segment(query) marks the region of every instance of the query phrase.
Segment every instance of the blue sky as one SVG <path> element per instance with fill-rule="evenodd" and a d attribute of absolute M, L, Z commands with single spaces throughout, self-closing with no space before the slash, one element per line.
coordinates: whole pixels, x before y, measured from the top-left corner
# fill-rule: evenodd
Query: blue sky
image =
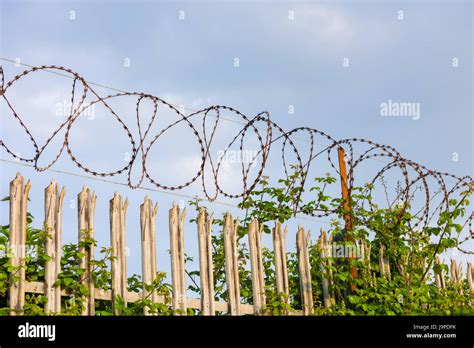
<path fill-rule="evenodd" d="M 473 55 L 472 1 L 344 1 L 330 2 L 206 1 L 182 2 L 160 1 L 1 1 L 0 5 L 0 56 L 33 65 L 60 65 L 73 69 L 90 81 L 129 91 L 141 91 L 155 95 L 171 103 L 197 109 L 216 104 L 232 106 L 251 117 L 266 109 L 273 120 L 286 129 L 303 126 L 319 129 L 338 139 L 358 137 L 393 146 L 404 156 L 434 169 L 461 175 L 473 175 Z M 42 218 L 42 191 L 53 177 L 68 189 L 64 210 L 64 241 L 76 241 L 76 209 L 73 201 L 83 185 L 91 187 L 98 195 L 96 236 L 101 244 L 108 244 L 109 235 L 107 219 L 108 201 L 116 190 L 130 199 L 127 224 L 127 243 L 130 247 L 129 272 L 140 273 L 138 207 L 147 192 L 50 172 L 37 173 L 31 169 L 1 163 L 1 194 L 6 196 L 9 182 L 18 170 L 33 183 L 30 207 L 36 217 Z M 117 123 L 112 125 L 102 109 L 97 108 L 94 120 L 83 119 L 78 123 L 71 140 L 75 153 L 93 168 L 108 170 L 122 166 L 129 147 Z M 54 114 L 57 104 L 69 99 L 70 80 L 39 73 L 13 91 L 11 97 L 39 139 L 46 139 L 59 120 Z M 150 169 L 162 182 L 171 184 L 185 181 L 198 166 L 197 148 L 188 129 L 175 128 L 156 150 Z M 184 199 L 160 193 L 151 193 L 151 200 L 159 202 L 158 229 L 158 269 L 169 271 L 167 215 L 172 201 Z M 418 121 L 411 118 L 380 117 L 380 104 L 389 100 L 419 103 L 421 112 Z M 2 104 L 0 129 L 2 138 L 22 153 L 32 153 L 16 125 Z M 122 99 L 114 104 L 127 122 L 134 123 L 134 101 Z M 187 253 L 197 258 L 195 226 L 188 225 Z M 1 61 L 7 81 L 25 69 L 8 62 Z M 64 154 L 54 169 L 81 173 Z M 276 178 L 282 174 L 277 155 L 269 163 L 266 173 Z M 220 125 L 220 137 L 227 140 L 239 127 L 231 123 Z M 227 168 L 224 185 L 231 190 L 238 179 L 233 168 Z M 298 221 L 317 232 L 324 222 Z M 198 183 L 182 192 L 190 195 L 201 193 Z M 208 203 L 217 214 L 234 209 Z M 360 170 L 360 177 L 381 165 L 376 163 Z M 290 231 L 287 243 L 293 249 L 295 231 Z M 2 223 L 8 208 L 4 203 L 1 208 Z M 97 92 L 104 95 L 112 92 L 98 88 Z M 294 107 L 294 115 L 288 112 L 290 104 Z M 10 159 L 3 149 L 0 157 Z M 52 159 L 54 150 L 44 156 Z M 457 59 L 459 66 L 453 67 L 453 59 Z M 239 67 L 234 66 L 235 58 L 239 59 Z M 454 151 L 459 159 L 453 162 Z M 349 66 L 342 65 L 347 57 Z M 222 202 L 237 203 L 223 198 Z M 117 181 L 126 182 L 122 175 Z"/>

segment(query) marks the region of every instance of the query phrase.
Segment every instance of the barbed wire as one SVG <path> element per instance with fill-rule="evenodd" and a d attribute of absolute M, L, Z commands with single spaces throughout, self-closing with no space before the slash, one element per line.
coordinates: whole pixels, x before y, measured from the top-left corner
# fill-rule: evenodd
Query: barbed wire
<path fill-rule="evenodd" d="M 231 208 L 243 209 L 237 205 L 217 200 L 211 201 L 197 195 L 179 193 L 172 191 L 161 190 L 143 186 L 137 187 L 137 189 L 164 194 L 186 199 L 190 202 L 192 201 L 195 202 L 196 200 L 200 202 L 206 201 L 213 204 L 216 204 Z M 77 177 L 83 179 L 98 181 L 110 184 L 122 186 L 129 187 L 127 183 L 105 179 L 104 178 L 85 175 L 62 170 L 58 170 L 49 168 L 47 171 L 54 173 L 62 174 Z M 317 219 L 299 214 L 294 216 L 295 219 L 306 220 L 326 224 L 330 226 L 331 222 L 326 220 Z M 35 169 L 34 165 L 29 164 L 0 158 L 0 162 L 21 166 L 27 167 Z"/>
<path fill-rule="evenodd" d="M 400 219 L 418 187 L 425 194 L 424 205 L 412 228 L 428 225 L 430 214 L 443 210 L 449 210 L 449 198 L 472 186 L 472 178 L 468 176 L 461 177 L 448 173 L 432 170 L 420 164 L 405 158 L 393 147 L 377 143 L 369 139 L 353 138 L 338 140 L 319 130 L 308 127 L 300 127 L 286 131 L 270 118 L 270 114 L 266 110 L 253 117 L 249 117 L 236 109 L 225 105 L 214 105 L 184 115 L 184 110 L 154 95 L 138 92 L 117 91 L 107 96 L 101 96 L 84 77 L 70 69 L 60 66 L 31 66 L 5 83 L 3 70 L 0 66 L 0 95 L 13 116 L 26 134 L 34 150 L 34 155 L 29 158 L 23 157 L 1 139 L 0 145 L 11 156 L 17 160 L 30 164 L 38 171 L 48 170 L 58 161 L 65 151 L 76 166 L 88 174 L 99 177 L 111 177 L 126 173 L 128 186 L 132 188 L 140 188 L 145 179 L 160 190 L 177 191 L 187 187 L 200 179 L 203 193 L 207 200 L 214 201 L 221 195 L 230 198 L 245 198 L 253 191 L 261 180 L 271 151 L 277 144 L 281 144 L 281 160 L 286 178 L 290 177 L 291 167 L 294 163 L 289 163 L 287 151 L 291 153 L 295 158 L 300 174 L 298 185 L 304 189 L 309 170 L 316 159 L 326 157 L 328 165 L 340 176 L 339 169 L 332 161 L 338 148 L 345 149 L 349 194 L 354 189 L 355 171 L 368 159 L 382 159 L 383 166 L 369 182 L 373 184 L 390 171 L 397 170 L 402 174 L 396 199 L 400 207 Z M 20 79 L 40 71 L 46 71 L 72 78 L 70 102 L 71 106 L 66 120 L 51 132 L 44 144 L 39 143 L 12 104 L 8 96 L 9 91 Z M 87 166 L 76 157 L 70 142 L 70 134 L 79 117 L 96 105 L 102 105 L 125 132 L 132 149 L 130 159 L 123 167 L 113 171 L 103 172 Z M 147 159 L 159 138 L 178 125 L 184 125 L 190 129 L 199 148 L 201 158 L 199 168 L 188 181 L 174 185 L 165 185 L 151 175 L 147 167 Z M 231 147 L 238 146 L 241 156 L 244 150 L 244 144 L 250 133 L 257 139 L 258 149 L 250 162 L 240 161 L 242 191 L 236 193 L 227 191 L 219 180 L 225 157 Z M 241 128 L 232 138 L 217 161 L 211 150 L 219 123 L 224 112 L 236 117 Z M 112 101 L 120 98 L 133 98 L 135 105 L 137 134 L 133 134 L 130 126 L 111 105 Z M 50 163 L 40 167 L 39 161 L 46 148 L 64 130 L 61 148 Z M 177 119 L 155 133 L 150 132 L 159 116 L 158 109 L 164 109 L 173 114 Z M 313 210 L 305 209 L 304 214 L 317 218 L 334 214 L 339 208 L 326 208 L 319 199 Z M 150 121 L 146 124 L 142 124 L 143 118 L 140 113 L 140 105 L 146 101 L 152 103 L 153 109 Z M 428 179 L 434 180 L 436 191 L 441 193 L 442 200 L 434 209 L 430 209 L 432 183 L 428 183 Z M 304 135 L 309 145 L 306 149 L 310 154 L 304 157 L 294 141 Z M 141 174 L 137 182 L 132 182 L 132 169 L 141 155 Z M 211 171 L 212 193 L 206 180 L 206 167 Z M 317 137 L 324 142 L 322 150 L 316 152 L 315 147 Z M 472 213 L 468 219 L 469 231 L 471 239 L 473 234 L 471 227 Z M 357 146 L 366 147 L 365 151 L 358 153 L 353 149 Z M 192 121 L 202 118 L 200 127 L 196 126 Z M 448 189 L 447 179 L 453 180 L 454 185 Z M 253 167 L 257 173 L 249 177 Z M 371 193 L 374 185 L 370 185 L 367 190 Z M 85 103 L 87 97 L 92 98 L 91 102 Z M 296 202 L 295 213 L 300 211 Z"/>
<path fill-rule="evenodd" d="M 86 82 L 90 85 L 102 88 L 121 93 L 127 93 L 122 89 L 103 84 L 87 80 Z M 16 67 L 25 66 L 25 67 L 34 68 L 35 65 L 28 64 L 23 62 L 19 60 L 14 60 L 2 57 L 0 57 L 0 61 L 1 60 L 11 63 L 14 63 Z M 196 112 L 200 110 L 171 102 L 169 104 L 181 110 L 185 110 L 191 112 Z M 75 78 L 69 75 L 58 72 L 45 69 L 44 71 L 51 74 L 71 79 Z M 226 117 L 220 116 L 220 120 L 237 124 L 244 125 L 247 123 L 242 122 Z M 371 157 L 367 159 L 377 161 L 383 163 L 391 163 L 385 160 L 381 157 Z M 311 142 L 307 139 L 294 136 L 293 139 L 309 143 Z M 324 144 L 314 141 L 315 145 L 325 148 Z M 446 179 L 451 180 L 451 177 L 446 177 Z M 360 155 L 360 153 L 354 151 L 354 153 Z M 211 114 L 210 117 L 214 117 Z"/>

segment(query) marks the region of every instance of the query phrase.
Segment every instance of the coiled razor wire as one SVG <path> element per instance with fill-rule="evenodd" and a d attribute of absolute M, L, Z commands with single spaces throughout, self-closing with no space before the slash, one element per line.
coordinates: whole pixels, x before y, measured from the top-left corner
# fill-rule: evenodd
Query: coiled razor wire
<path fill-rule="evenodd" d="M 22 157 L 0 140 L 0 145 L 15 159 L 32 164 L 37 171 L 43 171 L 50 168 L 58 161 L 65 150 L 75 165 L 85 172 L 95 176 L 105 177 L 114 176 L 127 172 L 128 187 L 138 188 L 146 179 L 155 186 L 162 189 L 173 191 L 187 187 L 200 178 L 204 195 L 208 200 L 213 201 L 220 195 L 230 198 L 245 198 L 254 189 L 262 177 L 273 144 L 281 141 L 281 159 L 286 177 L 290 176 L 286 152 L 287 148 L 294 154 L 301 173 L 299 185 L 304 187 L 309 169 L 314 160 L 326 153 L 328 163 L 339 175 L 339 170 L 332 160 L 335 151 L 342 147 L 346 153 L 346 158 L 349 194 L 354 186 L 354 170 L 368 159 L 385 158 L 384 165 L 369 182 L 373 184 L 390 170 L 400 170 L 403 180 L 398 191 L 397 201 L 400 207 L 400 219 L 403 214 L 416 188 L 425 192 L 424 204 L 412 228 L 425 228 L 438 211 L 449 211 L 449 201 L 451 197 L 473 187 L 471 176 L 459 177 L 455 175 L 431 170 L 420 164 L 405 158 L 393 147 L 376 143 L 367 139 L 356 138 L 337 140 L 317 129 L 306 127 L 301 127 L 286 131 L 270 119 L 269 113 L 264 111 L 251 118 L 231 107 L 223 105 L 215 105 L 186 115 L 173 105 L 153 95 L 137 92 L 121 92 L 101 97 L 82 76 L 68 68 L 52 65 L 48 66 L 44 65 L 30 68 L 17 75 L 5 84 L 3 70 L 0 66 L 0 95 L 13 115 L 27 135 L 34 149 L 35 155 L 30 158 Z M 71 94 L 71 108 L 65 121 L 51 133 L 44 145 L 40 146 L 7 97 L 7 92 L 17 81 L 30 74 L 44 70 L 68 75 L 72 79 Z M 123 128 L 130 142 L 132 149 L 130 160 L 125 166 L 115 171 L 101 172 L 88 167 L 79 161 L 74 153 L 69 141 L 70 132 L 79 116 L 96 104 L 103 105 Z M 148 154 L 159 138 L 172 128 L 182 123 L 190 128 L 200 149 L 201 161 L 199 168 L 192 178 L 186 182 L 178 185 L 164 185 L 151 176 L 147 168 Z M 236 143 L 242 152 L 247 133 L 255 134 L 260 148 L 248 166 L 242 160 L 241 167 L 243 190 L 238 194 L 226 192 L 219 182 L 218 178 L 226 152 Z M 211 155 L 211 148 L 221 115 L 224 111 L 237 116 L 242 121 L 242 128 L 231 140 L 221 158 L 215 163 Z M 125 122 L 110 105 L 111 100 L 123 97 L 136 98 L 136 122 L 138 129 L 138 139 L 134 136 Z M 65 128 L 65 133 L 61 148 L 52 161 L 45 166 L 38 166 L 39 159 L 53 139 Z M 166 108 L 177 115 L 177 120 L 165 127 L 155 134 L 149 134 L 153 124 L 157 118 L 159 105 Z M 303 133 L 309 136 L 309 156 L 304 160 L 295 143 L 296 135 Z M 474 254 L 474 252 L 463 249 L 460 245 L 474 238 L 474 232 L 472 228 L 473 212 L 463 222 L 463 228 L 468 225 L 468 236 L 458 241 L 458 248 L 462 253 Z M 152 117 L 147 125 L 142 125 L 140 113 L 140 104 L 145 101 L 150 101 L 153 105 Z M 318 201 L 313 211 L 304 210 L 305 214 L 315 217 L 323 217 L 334 213 L 338 208 L 321 208 L 321 201 Z M 442 200 L 437 206 L 429 208 L 433 198 L 427 178 L 435 179 L 437 194 L 442 194 Z M 132 170 L 138 155 L 141 155 L 141 175 L 137 183 L 132 182 Z M 207 164 L 210 168 L 213 176 L 214 194 L 210 194 L 205 179 L 205 168 Z M 315 152 L 315 140 L 318 136 L 329 142 L 321 151 Z M 202 117 L 202 136 L 190 120 L 198 116 Z M 249 180 L 249 173 L 258 157 L 261 157 L 256 176 Z M 356 155 L 353 149 L 357 143 L 368 147 L 367 151 Z M 206 131 L 207 120 L 211 114 L 214 119 L 210 132 Z M 448 177 L 456 183 L 448 190 L 446 183 Z M 93 101 L 85 104 L 86 96 L 92 96 Z M 82 90 L 76 103 L 76 89 Z M 300 209 L 295 205 L 295 213 Z M 261 122 L 265 128 L 258 127 Z M 145 139 L 151 139 L 146 145 Z"/>

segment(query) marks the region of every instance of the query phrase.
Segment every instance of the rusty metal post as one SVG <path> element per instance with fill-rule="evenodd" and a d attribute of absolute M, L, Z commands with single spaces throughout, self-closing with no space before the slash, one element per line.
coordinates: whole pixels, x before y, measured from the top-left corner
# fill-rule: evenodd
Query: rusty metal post
<path fill-rule="evenodd" d="M 345 153 L 343 148 L 339 146 L 338 151 L 338 158 L 339 166 L 341 181 L 341 188 L 343 201 L 345 228 L 346 233 L 344 237 L 346 241 L 353 242 L 355 241 L 350 234 L 350 231 L 352 231 L 352 222 L 349 191 L 345 157 Z M 351 269 L 351 275 L 353 279 L 358 279 L 358 270 L 356 266 L 352 266 Z M 356 288 L 356 284 L 352 283 L 351 285 L 351 289 L 353 292 Z M 349 257 L 349 265 L 354 259 L 354 257 Z"/>

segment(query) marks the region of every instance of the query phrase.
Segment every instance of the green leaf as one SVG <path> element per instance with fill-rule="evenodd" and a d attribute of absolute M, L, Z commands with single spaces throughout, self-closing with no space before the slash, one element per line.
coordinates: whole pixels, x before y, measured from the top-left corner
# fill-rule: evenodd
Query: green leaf
<path fill-rule="evenodd" d="M 358 296 L 350 295 L 348 297 L 350 303 L 353 304 L 358 304 L 360 302 L 360 298 Z"/>

